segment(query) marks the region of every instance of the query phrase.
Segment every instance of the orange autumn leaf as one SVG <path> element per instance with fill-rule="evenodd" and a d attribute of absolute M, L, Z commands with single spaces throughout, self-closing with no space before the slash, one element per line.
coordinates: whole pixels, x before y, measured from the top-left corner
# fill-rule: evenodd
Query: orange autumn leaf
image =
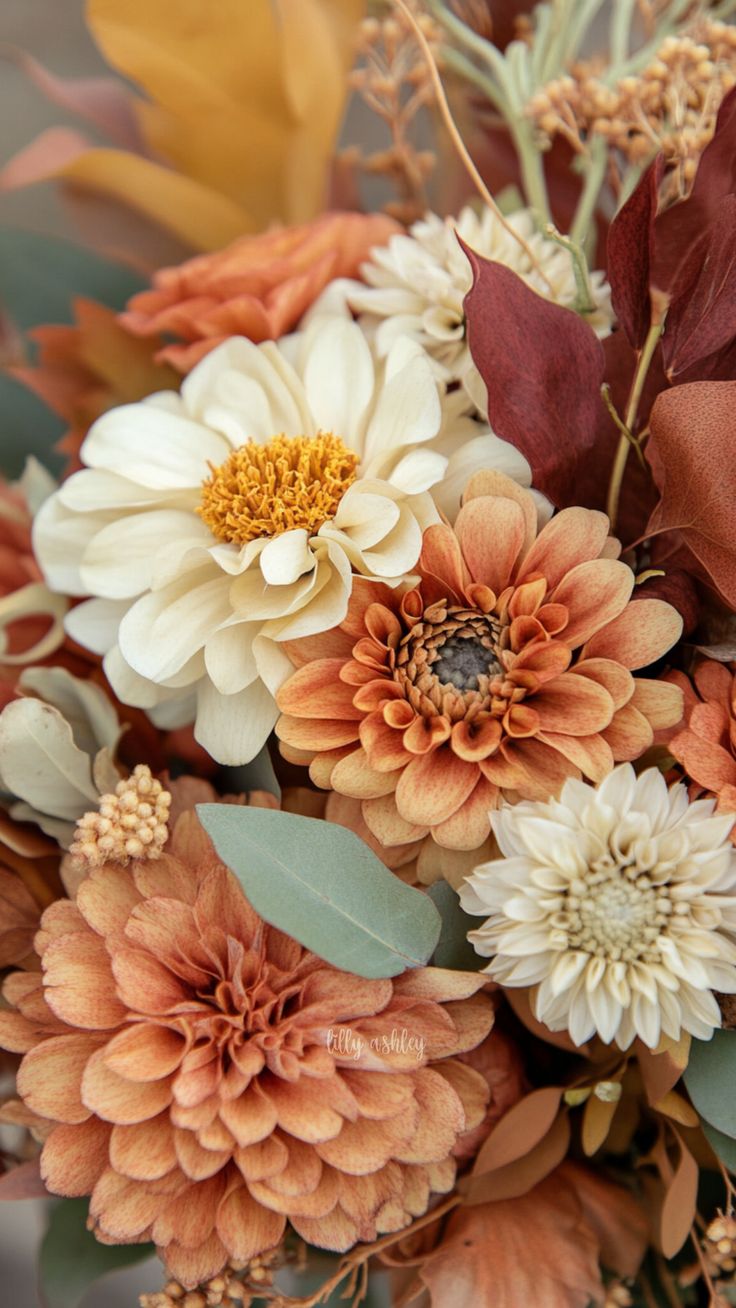
<path fill-rule="evenodd" d="M 734 406 L 736 399 L 736 381 L 703 381 L 677 386 L 659 395 L 652 410 L 647 456 L 662 497 L 647 525 L 646 535 L 672 532 L 692 553 L 730 607 L 736 606 L 736 551 L 734 547 L 733 508 L 736 492 L 736 467 L 732 455 L 736 429 Z"/>
<path fill-rule="evenodd" d="M 587 1308 L 604 1303 L 605 1291 L 600 1270 L 601 1261 L 622 1276 L 635 1274 L 646 1246 L 646 1224 L 631 1194 L 578 1166 L 566 1163 L 524 1196 L 457 1211 L 451 1216 L 439 1246 L 425 1258 L 419 1274 L 430 1295 L 431 1308 L 529 1308 Z"/>
<path fill-rule="evenodd" d="M 101 413 L 114 406 L 133 402 L 157 391 L 176 388 L 178 375 L 167 366 L 153 361 L 158 341 L 142 340 L 132 335 L 119 323 L 113 309 L 80 296 L 73 302 L 74 324 L 45 324 L 32 329 L 28 335 L 38 346 L 36 363 L 10 369 L 14 377 L 28 387 L 69 425 L 58 446 L 69 460 L 67 473 L 79 467 L 79 450 L 91 424 Z"/>

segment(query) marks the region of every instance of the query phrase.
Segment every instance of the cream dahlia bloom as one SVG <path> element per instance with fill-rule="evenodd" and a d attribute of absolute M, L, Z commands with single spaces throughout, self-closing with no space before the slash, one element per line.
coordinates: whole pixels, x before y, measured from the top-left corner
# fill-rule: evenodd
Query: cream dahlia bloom
<path fill-rule="evenodd" d="M 515 240 L 491 209 L 484 205 L 479 213 L 467 205 L 458 216 L 443 219 L 431 213 L 411 227 L 408 234 L 394 234 L 386 245 L 372 249 L 370 260 L 361 266 L 362 282 L 341 283 L 349 307 L 361 316 L 361 323 L 372 335 L 379 355 L 387 354 L 399 336 L 410 335 L 456 380 L 464 380 L 475 397 L 478 381 L 466 340 L 463 302 L 472 285 L 472 270 L 456 236 L 482 256 L 512 269 L 534 290 L 561 305 L 573 306 L 577 293 L 570 253 L 538 232 L 530 210 L 518 210 L 506 219 L 525 244 Z M 601 272 L 591 273 L 591 291 L 597 308 L 587 319 L 600 337 L 609 334 L 613 317 L 610 302 L 610 290 Z M 531 251 L 538 264 L 533 264 L 524 246 Z"/>
<path fill-rule="evenodd" d="M 259 345 L 234 337 L 207 356 L 186 378 L 179 393 L 167 392 L 107 412 L 93 425 L 81 451 L 86 468 L 71 477 L 43 507 L 35 524 L 34 547 L 49 584 L 59 592 L 94 597 L 69 614 L 68 631 L 81 644 L 105 656 L 105 673 L 121 701 L 150 710 L 158 725 L 174 727 L 196 719 L 195 736 L 217 761 L 237 765 L 255 756 L 278 716 L 272 695 L 292 666 L 279 644 L 329 629 L 345 617 L 354 572 L 395 586 L 415 567 L 423 530 L 439 516 L 428 488 L 441 481 L 445 497 L 476 463 L 497 462 L 528 483 L 529 467 L 508 445 L 457 412 L 416 344 L 398 341 L 386 360 L 376 364 L 360 327 L 337 317 L 315 321 L 305 334 Z"/>
<path fill-rule="evenodd" d="M 684 785 L 670 787 L 655 768 L 636 776 L 629 763 L 615 768 L 597 788 L 568 779 L 558 801 L 519 803 L 492 814 L 493 829 L 503 858 L 479 866 L 460 891 L 464 910 L 488 920 L 468 936 L 479 954 L 493 958 L 486 971 L 503 986 L 536 986 L 533 1004 L 537 1018 L 554 1031 L 567 1030 L 578 1046 L 595 1034 L 626 1049 L 637 1035 L 649 1048 L 656 1048 L 662 1034 L 677 1040 L 683 1031 L 708 1040 L 722 1019 L 713 991 L 736 993 L 736 853 L 728 840 L 733 815 L 713 816 L 714 800 L 689 801 Z"/>

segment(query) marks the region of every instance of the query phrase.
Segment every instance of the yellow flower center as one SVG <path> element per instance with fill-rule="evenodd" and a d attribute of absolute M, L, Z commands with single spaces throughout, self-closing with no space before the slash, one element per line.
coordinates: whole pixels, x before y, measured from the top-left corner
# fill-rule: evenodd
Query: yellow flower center
<path fill-rule="evenodd" d="M 252 440 L 232 452 L 221 466 L 211 467 L 211 476 L 203 482 L 201 502 L 197 512 L 218 540 L 241 545 L 256 539 L 275 536 L 300 527 L 313 535 L 327 521 L 334 517 L 341 499 L 356 477 L 359 456 L 347 448 L 339 437 L 329 432 L 319 432 L 315 437 L 277 435 L 263 445 Z"/>

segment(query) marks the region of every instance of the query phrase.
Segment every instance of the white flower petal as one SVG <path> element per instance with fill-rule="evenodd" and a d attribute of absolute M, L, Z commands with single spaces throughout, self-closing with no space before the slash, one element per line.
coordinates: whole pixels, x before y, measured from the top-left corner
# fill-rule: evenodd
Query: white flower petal
<path fill-rule="evenodd" d="M 196 521 L 191 514 L 180 510 L 161 509 L 122 517 L 98 531 L 89 542 L 82 558 L 80 573 L 85 591 L 108 599 L 129 599 L 142 593 L 150 587 L 158 548 L 163 541 L 181 549 L 183 541 L 192 535 Z"/>
<path fill-rule="evenodd" d="M 309 546 L 308 533 L 303 529 L 294 529 L 270 539 L 265 545 L 260 555 L 260 566 L 264 579 L 269 585 L 280 586 L 289 586 L 314 567 L 314 561 Z"/>
<path fill-rule="evenodd" d="M 347 320 L 337 317 L 333 319 L 319 319 L 308 331 L 305 346 L 308 351 L 303 374 L 308 406 L 318 429 L 334 433 L 358 453 L 362 452 L 365 418 L 374 393 L 374 366 L 365 336 L 357 325 Z"/>
<path fill-rule="evenodd" d="M 186 576 L 159 591 L 147 593 L 129 609 L 121 624 L 119 638 L 121 652 L 130 666 L 142 676 L 162 683 L 179 671 L 192 656 L 203 647 L 207 639 L 232 614 L 229 599 L 230 579 L 220 574 L 213 576 L 208 568 L 200 573 Z"/>
<path fill-rule="evenodd" d="M 81 456 L 88 467 L 119 473 L 144 487 L 159 490 L 189 489 L 199 487 L 209 472 L 208 464 L 222 464 L 228 453 L 228 447 L 222 437 L 208 428 L 187 418 L 168 413 L 144 402 L 121 406 L 104 413 L 93 425 L 82 447 Z"/>
<path fill-rule="evenodd" d="M 217 762 L 230 766 L 237 766 L 251 761 L 266 741 L 278 717 L 278 710 L 272 696 L 259 679 L 237 694 L 224 696 L 205 678 L 198 689 L 195 738 Z"/>
<path fill-rule="evenodd" d="M 70 637 L 83 647 L 99 655 L 104 655 L 116 643 L 120 622 L 130 606 L 129 601 L 118 601 L 103 599 L 92 599 L 77 605 L 69 611 L 65 619 L 65 628 Z"/>
<path fill-rule="evenodd" d="M 211 635 L 206 641 L 204 654 L 206 671 L 218 691 L 224 695 L 232 695 L 241 691 L 259 675 L 253 650 L 253 641 L 260 629 L 260 625 L 236 618 L 230 620 Z"/>

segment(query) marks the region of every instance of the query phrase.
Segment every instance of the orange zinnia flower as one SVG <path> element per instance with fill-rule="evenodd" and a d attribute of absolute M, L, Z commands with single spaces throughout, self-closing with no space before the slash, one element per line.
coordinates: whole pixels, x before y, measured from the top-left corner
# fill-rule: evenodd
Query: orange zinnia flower
<path fill-rule="evenodd" d="M 682 689 L 685 700 L 685 725 L 668 742 L 668 748 L 696 786 L 698 793 L 705 792 L 717 797 L 716 812 L 736 812 L 736 674 L 733 667 L 705 658 L 694 670 L 693 685 L 683 673 L 671 672 L 667 679 Z M 731 834 L 731 840 L 736 845 L 736 825 Z"/>
<path fill-rule="evenodd" d="M 194 257 L 179 266 L 161 270 L 154 275 L 152 289 L 135 295 L 120 320 L 132 331 L 141 335 L 171 335 L 180 343 L 168 345 L 156 356 L 173 364 L 181 373 L 188 373 L 203 356 L 228 337 L 239 334 L 255 342 L 277 338 L 292 330 L 331 280 L 342 277 L 354 277 L 373 246 L 384 244 L 400 227 L 384 214 L 328 213 L 310 222 L 238 239 L 223 250 Z"/>
<path fill-rule="evenodd" d="M 310 1244 L 338 1250 L 402 1227 L 426 1210 L 432 1193 L 450 1190 L 456 1177 L 453 1151 L 464 1133 L 482 1123 L 488 1098 L 487 1080 L 455 1057 L 480 1043 L 493 1022 L 490 997 L 477 993 L 485 977 L 424 967 L 390 980 L 366 980 L 337 970 L 261 920 L 248 904 L 233 874 L 220 862 L 194 814 L 184 812 L 161 858 L 95 869 L 78 889 L 76 903 L 61 900 L 46 911 L 37 940 L 44 975 L 13 973 L 4 994 L 18 1011 L 0 1013 L 0 1040 L 5 1048 L 25 1054 L 16 1083 L 27 1110 L 44 1118 L 49 1129 L 41 1158 L 42 1174 L 51 1192 L 91 1196 L 90 1219 L 100 1240 L 113 1244 L 155 1240 L 172 1275 L 190 1288 L 217 1274 L 228 1259 L 248 1260 L 279 1244 L 288 1221 Z"/>
<path fill-rule="evenodd" d="M 347 616 L 337 629 L 284 646 L 298 668 L 276 696 L 283 715 L 276 726 L 286 758 L 309 765 L 314 783 L 360 799 L 367 827 L 387 846 L 412 842 L 430 835 L 439 847 L 453 851 L 476 850 L 489 836 L 489 812 L 502 800 L 548 798 L 571 776 L 599 781 L 617 761 L 637 758 L 652 742 L 653 730 L 680 720 L 682 701 L 680 689 L 661 681 L 635 679 L 630 672 L 658 660 L 680 635 L 682 619 L 667 602 L 651 599 L 629 603 L 635 576 L 617 557 L 621 547 L 608 536 L 608 518 L 582 507 L 562 510 L 538 532 L 535 499 L 501 474 L 483 472 L 471 479 L 454 529 L 438 524 L 425 531 L 416 587 L 399 591 L 356 578 Z"/>

